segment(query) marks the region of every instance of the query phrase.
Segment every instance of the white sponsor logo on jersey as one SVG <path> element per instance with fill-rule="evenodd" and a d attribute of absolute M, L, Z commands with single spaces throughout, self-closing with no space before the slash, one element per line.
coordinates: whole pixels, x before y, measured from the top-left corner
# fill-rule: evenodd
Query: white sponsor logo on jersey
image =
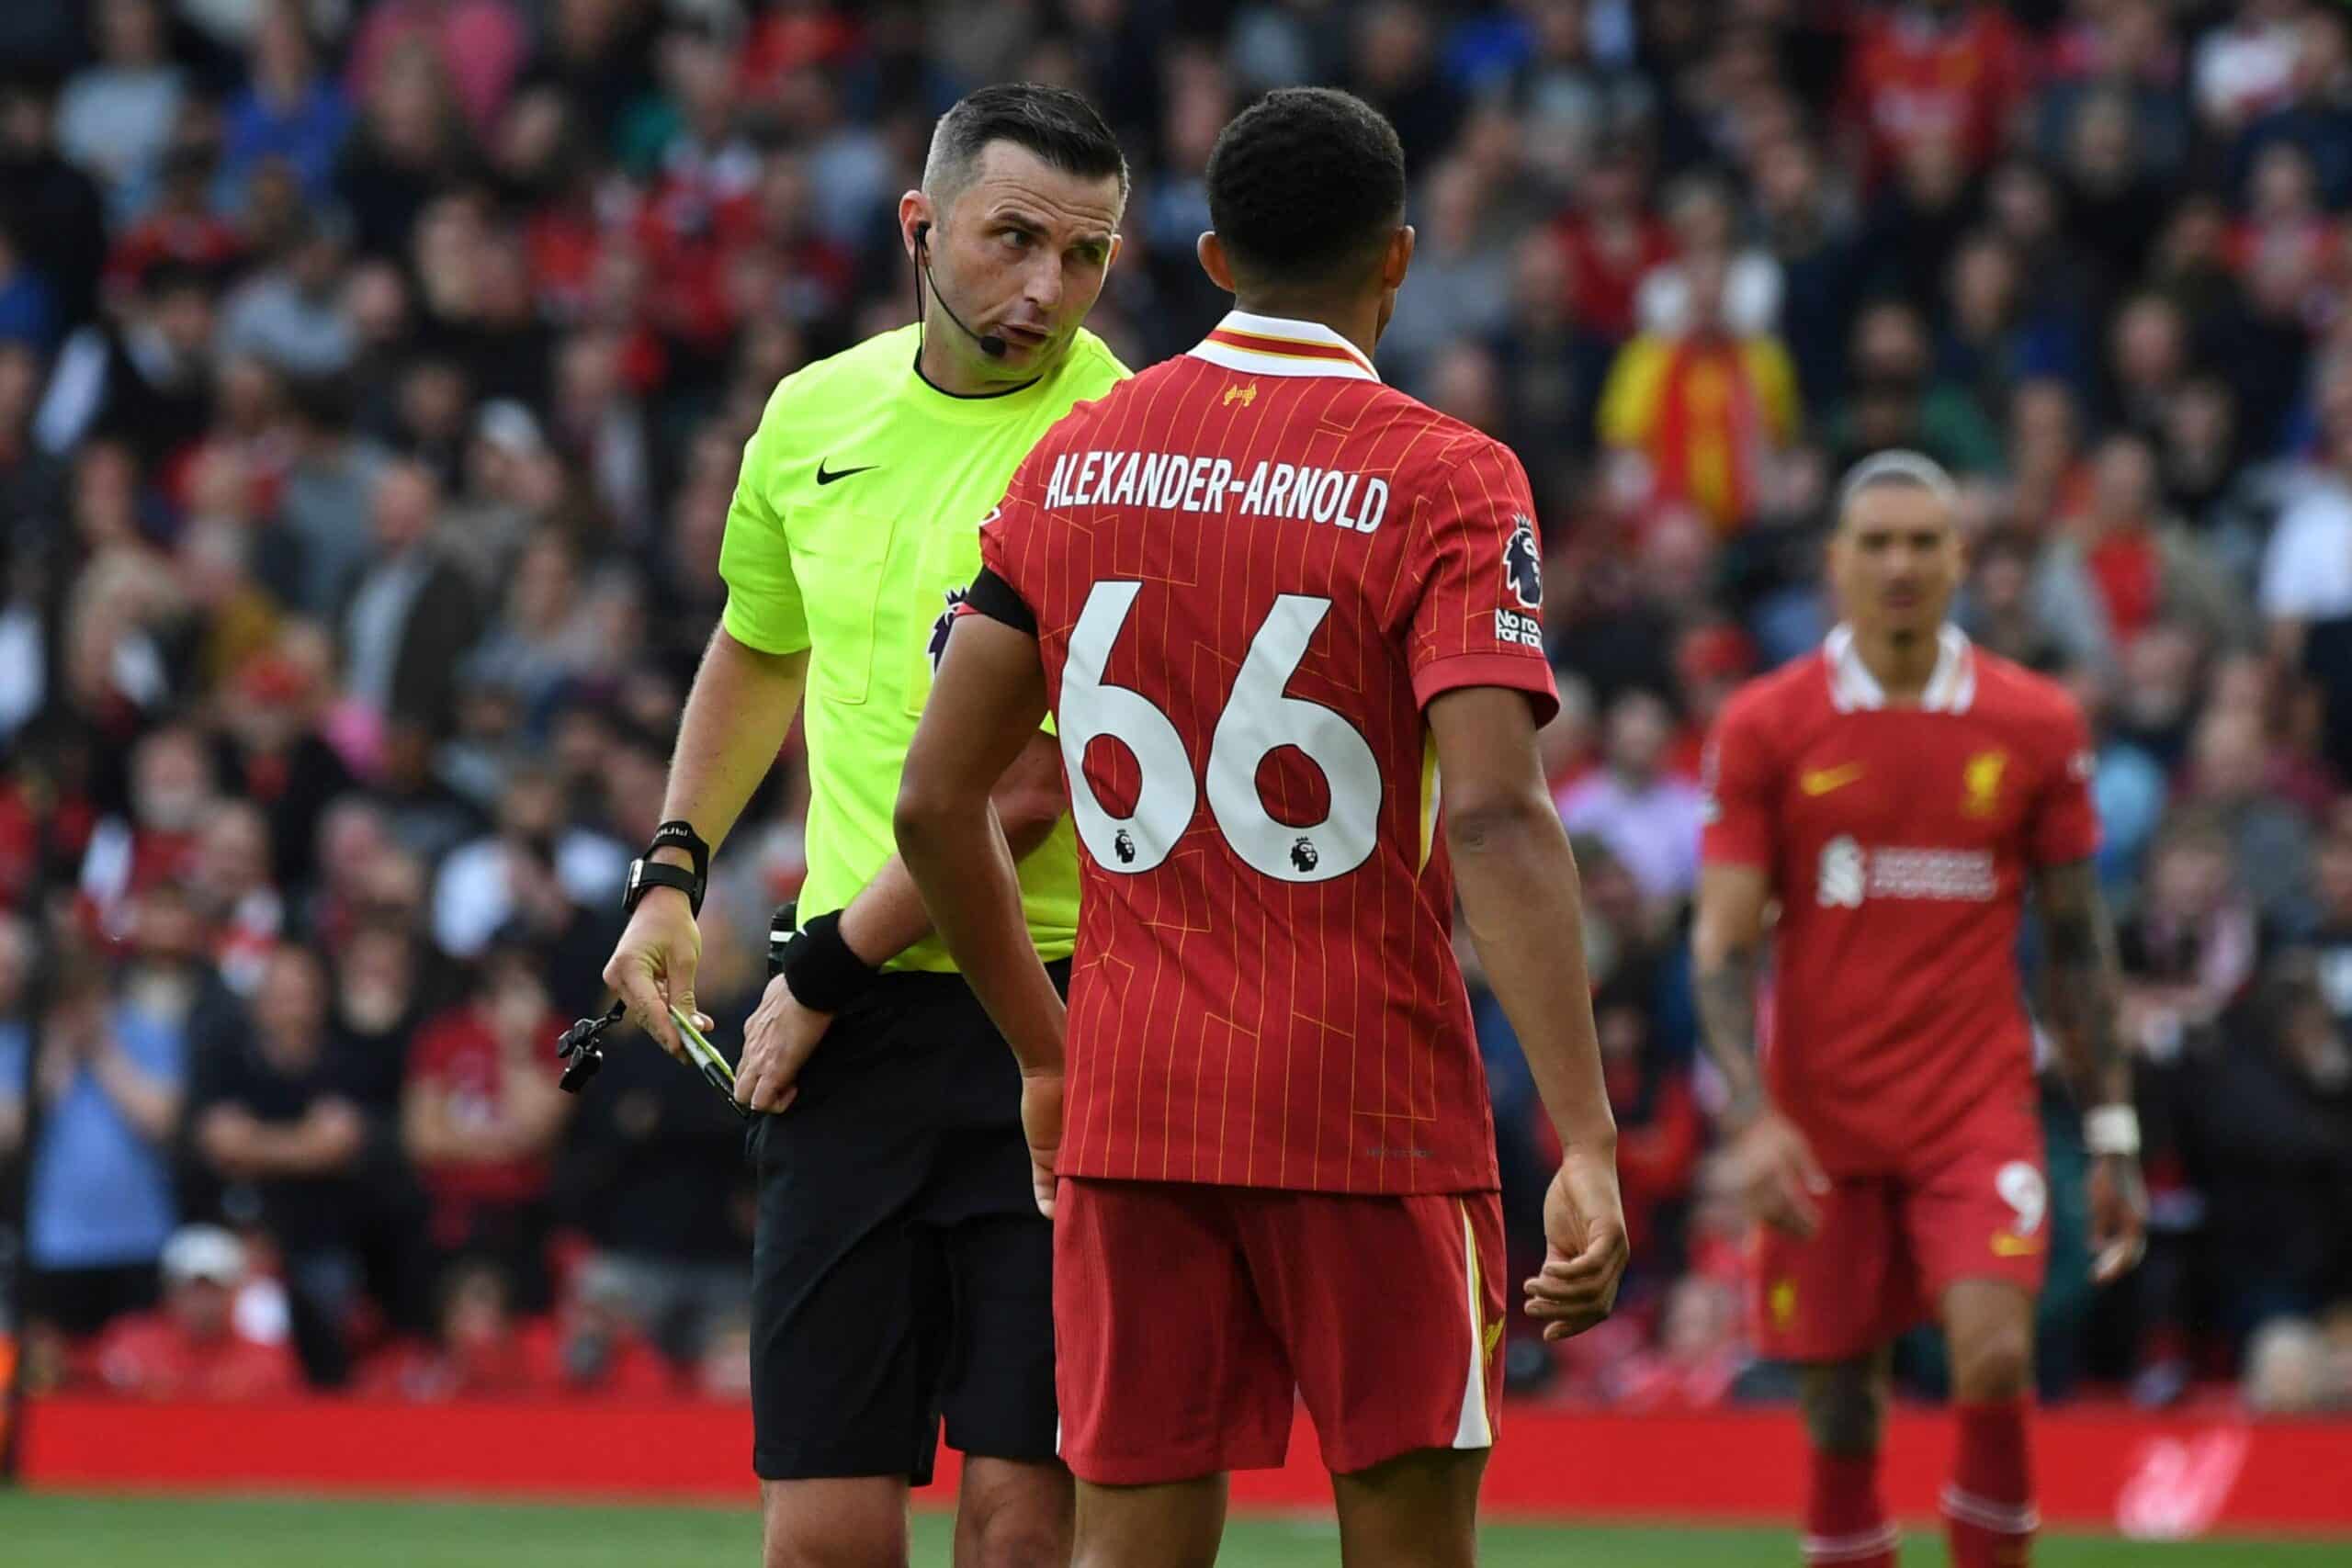
<path fill-rule="evenodd" d="M 1993 855 L 1988 852 L 1901 846 L 1865 848 L 1850 836 L 1841 835 L 1825 845 L 1820 858 L 1816 891 L 1818 906 L 1827 908 L 1859 908 L 1866 900 L 1885 899 L 1990 903 L 1998 892 Z"/>

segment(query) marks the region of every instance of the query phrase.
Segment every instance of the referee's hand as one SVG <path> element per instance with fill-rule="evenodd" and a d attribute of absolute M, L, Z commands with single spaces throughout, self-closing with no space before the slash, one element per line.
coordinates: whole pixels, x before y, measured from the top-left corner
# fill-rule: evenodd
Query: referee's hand
<path fill-rule="evenodd" d="M 784 976 L 772 976 L 761 1003 L 745 1026 L 743 1049 L 737 1066 L 736 1096 L 738 1102 L 757 1112 L 782 1112 L 797 1096 L 797 1077 L 830 1026 L 833 1015 L 813 1011 L 797 998 Z"/>
<path fill-rule="evenodd" d="M 715 1022 L 697 1010 L 694 991 L 701 945 L 698 926 L 684 893 L 670 887 L 653 887 L 644 893 L 602 976 L 605 982 L 624 1002 L 628 1015 L 673 1057 L 685 1060 L 683 1043 L 668 1012 L 672 1005 L 692 1017 L 699 1029 L 708 1032 Z"/>

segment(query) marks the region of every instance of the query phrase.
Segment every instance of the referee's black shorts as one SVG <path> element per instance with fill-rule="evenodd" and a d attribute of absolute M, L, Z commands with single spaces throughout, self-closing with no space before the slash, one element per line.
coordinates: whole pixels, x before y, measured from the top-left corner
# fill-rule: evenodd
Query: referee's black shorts
<path fill-rule="evenodd" d="M 967 1454 L 1038 1462 L 1056 1457 L 1050 1226 L 1036 1210 L 1019 1114 L 1019 1077 L 1012 1055 L 960 976 L 894 972 L 837 1015 L 798 1078 L 798 1096 L 784 1114 L 758 1118 L 748 1137 L 759 1190 L 751 1321 L 755 1472 L 764 1480 L 899 1475 L 927 1484 L 943 1419 L 948 1443 Z M 1050 966 L 1066 991 L 1068 963 Z"/>

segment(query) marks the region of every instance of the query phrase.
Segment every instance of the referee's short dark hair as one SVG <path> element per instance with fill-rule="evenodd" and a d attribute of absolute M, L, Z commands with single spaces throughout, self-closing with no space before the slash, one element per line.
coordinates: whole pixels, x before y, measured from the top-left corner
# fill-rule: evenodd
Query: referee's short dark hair
<path fill-rule="evenodd" d="M 969 181 L 982 151 L 993 141 L 1009 141 L 1028 151 L 1051 166 L 1081 178 L 1116 178 L 1123 205 L 1129 189 L 1129 171 L 1117 140 L 1093 107 L 1080 95 L 1064 88 L 1037 83 L 1017 83 L 984 86 L 960 99 L 936 123 L 924 167 L 922 187 L 943 207 Z"/>
<path fill-rule="evenodd" d="M 1331 88 L 1300 87 L 1272 91 L 1226 126 L 1213 148 L 1206 173 L 1207 197 L 1212 223 L 1237 271 L 1258 282 L 1310 285 L 1339 280 L 1374 265 L 1405 215 L 1406 164 L 1396 130 L 1379 112 L 1354 96 Z"/>

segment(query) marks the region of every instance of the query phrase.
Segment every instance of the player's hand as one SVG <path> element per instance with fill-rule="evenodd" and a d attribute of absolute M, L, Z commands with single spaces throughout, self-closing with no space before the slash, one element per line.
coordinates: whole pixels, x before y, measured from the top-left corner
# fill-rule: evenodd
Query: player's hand
<path fill-rule="evenodd" d="M 2094 1281 L 2102 1285 L 2114 1281 L 2135 1267 L 2144 1255 L 2147 1201 L 2138 1160 L 2129 1156 L 2109 1155 L 2097 1157 L 2091 1163 L 2087 1180 Z"/>
<path fill-rule="evenodd" d="M 1021 1115 L 1032 1165 L 1035 1201 L 1041 1213 L 1050 1220 L 1055 1211 L 1056 1168 L 1062 1132 L 1064 1077 L 1060 1070 L 1023 1072 Z"/>
<path fill-rule="evenodd" d="M 736 1100 L 755 1111 L 782 1112 L 797 1096 L 797 1077 L 829 1028 L 833 1015 L 808 1010 L 794 995 L 784 975 L 773 976 L 759 1006 L 746 1024 L 743 1049 L 736 1069 Z"/>
<path fill-rule="evenodd" d="M 624 1002 L 628 1016 L 673 1056 L 684 1061 L 684 1049 L 668 1012 L 672 1004 L 691 1016 L 699 1029 L 708 1032 L 715 1022 L 698 1010 L 693 995 L 701 946 L 698 926 L 686 896 L 673 888 L 655 887 L 645 891 L 602 976 L 605 982 Z"/>
<path fill-rule="evenodd" d="M 1543 1209 L 1548 1257 L 1539 1274 L 1524 1282 L 1526 1314 L 1543 1322 L 1545 1340 L 1564 1339 L 1583 1332 L 1610 1316 L 1630 1253 L 1613 1151 L 1570 1149 L 1547 1190 Z"/>
<path fill-rule="evenodd" d="M 1828 1193 L 1832 1184 L 1800 1131 L 1780 1112 L 1767 1108 L 1732 1140 L 1731 1153 L 1740 1178 L 1744 1204 L 1752 1219 L 1802 1239 L 1809 1239 L 1817 1231 L 1821 1216 L 1818 1200 Z"/>

